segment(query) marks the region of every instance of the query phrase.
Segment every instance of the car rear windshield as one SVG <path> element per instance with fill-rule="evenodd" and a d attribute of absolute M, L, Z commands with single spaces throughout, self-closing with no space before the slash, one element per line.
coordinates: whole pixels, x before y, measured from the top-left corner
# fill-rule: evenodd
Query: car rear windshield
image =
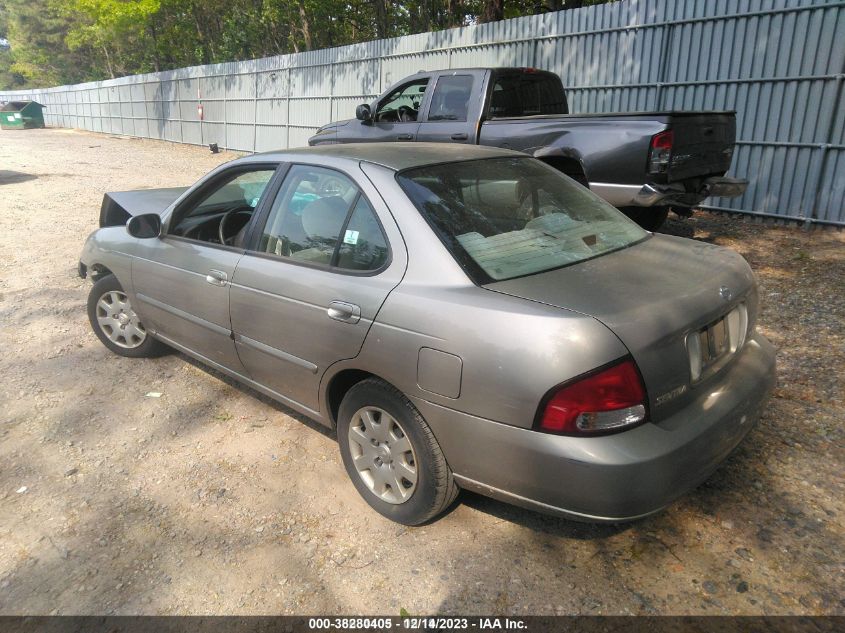
<path fill-rule="evenodd" d="M 583 261 L 623 248 L 646 238 L 649 234 L 613 207 L 574 181 L 538 160 L 528 157 L 505 157 L 428 166 L 400 172 L 397 177 L 400 185 L 462 267 L 477 284 L 530 275 Z"/>

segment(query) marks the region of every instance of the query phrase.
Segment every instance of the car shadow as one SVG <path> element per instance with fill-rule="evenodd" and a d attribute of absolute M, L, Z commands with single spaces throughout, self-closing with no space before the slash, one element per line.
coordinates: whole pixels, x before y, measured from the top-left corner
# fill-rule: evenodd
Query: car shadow
<path fill-rule="evenodd" d="M 197 369 L 223 382 L 234 389 L 246 394 L 279 412 L 314 430 L 331 439 L 336 441 L 336 434 L 334 430 L 327 427 L 241 382 L 224 374 L 181 352 L 174 350 L 174 354 Z"/>
<path fill-rule="evenodd" d="M 693 239 L 695 235 L 695 224 L 688 218 L 674 216 L 672 213 L 664 224 L 655 232 L 662 234 Z"/>
<path fill-rule="evenodd" d="M 38 176 L 36 175 L 23 172 L 19 172 L 6 170 L 0 170 L 0 185 L 8 184 L 12 184 L 24 182 L 38 178 Z"/>

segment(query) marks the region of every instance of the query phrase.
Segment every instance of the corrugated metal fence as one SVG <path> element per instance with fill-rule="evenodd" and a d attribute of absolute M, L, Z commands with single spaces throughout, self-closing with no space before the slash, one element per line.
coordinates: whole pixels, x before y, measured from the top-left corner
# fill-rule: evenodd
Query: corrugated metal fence
<path fill-rule="evenodd" d="M 417 70 L 473 66 L 534 66 L 558 72 L 566 83 L 573 112 L 644 110 L 735 109 L 738 113 L 738 146 L 731 172 L 752 182 L 743 198 L 707 200 L 710 208 L 845 225 L 845 107 L 842 102 L 845 79 L 845 1 L 817 0 L 625 0 L 615 3 L 450 30 L 270 58 L 197 67 L 70 86 L 0 94 L 0 101 L 29 96 L 46 105 L 47 124 L 196 144 L 212 143 L 235 150 L 256 151 L 304 145 L 317 127 L 329 121 L 353 116 L 355 105 L 378 94 L 390 84 Z M 203 103 L 204 121 L 198 118 L 197 104 Z"/>

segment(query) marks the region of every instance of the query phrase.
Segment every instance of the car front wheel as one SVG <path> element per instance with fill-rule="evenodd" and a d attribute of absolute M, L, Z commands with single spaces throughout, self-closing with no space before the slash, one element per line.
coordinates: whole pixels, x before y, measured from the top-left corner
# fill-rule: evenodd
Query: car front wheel
<path fill-rule="evenodd" d="M 89 294 L 87 308 L 89 320 L 96 335 L 107 348 L 118 355 L 135 358 L 159 356 L 167 350 L 166 346 L 149 335 L 132 306 L 127 295 L 114 275 L 108 275 L 96 281 Z"/>
<path fill-rule="evenodd" d="M 457 496 L 458 488 L 437 441 L 424 419 L 406 396 L 390 385 L 378 379 L 372 378 L 358 383 L 346 395 L 340 406 L 337 431 L 341 454 L 345 467 L 357 490 L 370 506 L 385 517 L 404 525 L 419 525 L 444 512 Z"/>

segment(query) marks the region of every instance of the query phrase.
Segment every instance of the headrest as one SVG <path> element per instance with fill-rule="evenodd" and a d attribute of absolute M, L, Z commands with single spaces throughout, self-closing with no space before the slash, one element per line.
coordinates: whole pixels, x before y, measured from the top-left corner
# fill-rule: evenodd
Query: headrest
<path fill-rule="evenodd" d="M 338 235 L 349 205 L 339 196 L 329 196 L 311 202 L 303 209 L 301 217 L 302 225 L 305 232 L 309 239 L 336 239 Z"/>

